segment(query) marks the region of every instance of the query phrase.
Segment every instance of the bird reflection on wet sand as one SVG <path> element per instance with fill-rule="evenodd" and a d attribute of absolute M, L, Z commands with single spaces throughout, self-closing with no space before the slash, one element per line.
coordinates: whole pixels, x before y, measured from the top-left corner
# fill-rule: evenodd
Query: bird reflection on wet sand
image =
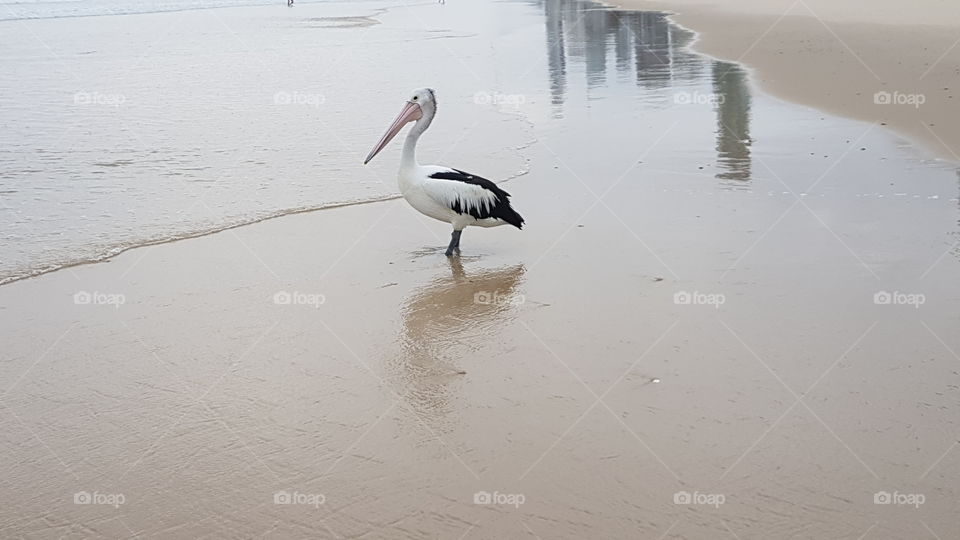
<path fill-rule="evenodd" d="M 471 364 L 483 361 L 484 343 L 497 333 L 496 328 L 509 323 L 517 317 L 522 297 L 517 293 L 526 270 L 522 264 L 491 269 L 465 270 L 461 258 L 453 258 L 448 261 L 451 274 L 438 277 L 413 292 L 401 306 L 402 322 L 398 354 L 387 362 L 387 378 L 409 405 L 424 419 L 439 421 L 452 409 L 453 389 L 470 370 Z"/>

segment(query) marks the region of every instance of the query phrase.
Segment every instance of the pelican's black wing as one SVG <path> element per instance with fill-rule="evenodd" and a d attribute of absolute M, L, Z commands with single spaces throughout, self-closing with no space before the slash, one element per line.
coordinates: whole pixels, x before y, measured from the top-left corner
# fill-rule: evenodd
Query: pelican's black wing
<path fill-rule="evenodd" d="M 462 198 L 456 198 L 450 203 L 450 208 L 460 214 L 468 214 L 477 219 L 496 218 L 522 229 L 525 220 L 511 207 L 509 199 L 510 194 L 489 180 L 457 169 L 448 169 L 450 170 L 436 172 L 429 175 L 430 178 L 464 183 L 477 186 L 495 195 L 493 204 L 481 204 L 477 202 L 467 205 Z"/>

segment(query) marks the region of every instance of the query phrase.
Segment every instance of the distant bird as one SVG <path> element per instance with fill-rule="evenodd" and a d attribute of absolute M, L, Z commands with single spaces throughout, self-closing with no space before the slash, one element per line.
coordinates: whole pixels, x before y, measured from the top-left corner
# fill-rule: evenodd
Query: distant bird
<path fill-rule="evenodd" d="M 446 253 L 448 257 L 460 252 L 460 240 L 463 229 L 468 226 L 493 227 L 509 223 L 521 230 L 524 220 L 510 205 L 508 193 L 489 180 L 457 169 L 434 165 L 418 165 L 415 155 L 417 141 L 430 125 L 436 113 L 436 97 L 433 89 L 423 88 L 414 91 L 400 113 L 364 161 L 366 165 L 395 137 L 408 122 L 416 122 L 408 134 L 404 143 L 398 178 L 401 193 L 410 205 L 423 214 L 438 220 L 452 224 L 453 230 Z"/>

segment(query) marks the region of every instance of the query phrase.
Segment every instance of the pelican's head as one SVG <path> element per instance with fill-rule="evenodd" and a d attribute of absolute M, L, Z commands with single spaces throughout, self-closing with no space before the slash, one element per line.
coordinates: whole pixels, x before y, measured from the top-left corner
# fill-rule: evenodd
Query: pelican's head
<path fill-rule="evenodd" d="M 369 163 L 399 132 L 407 123 L 420 120 L 424 118 L 429 122 L 433 117 L 436 111 L 436 100 L 434 91 L 429 88 L 420 88 L 412 92 L 400 113 L 366 158 L 364 164 Z"/>

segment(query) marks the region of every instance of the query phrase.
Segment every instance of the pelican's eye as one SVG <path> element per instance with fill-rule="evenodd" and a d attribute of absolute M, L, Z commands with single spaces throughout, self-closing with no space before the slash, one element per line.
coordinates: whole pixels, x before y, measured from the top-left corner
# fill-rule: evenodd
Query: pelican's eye
<path fill-rule="evenodd" d="M 418 96 L 414 96 L 413 99 L 413 101 L 417 101 L 418 100 Z"/>

